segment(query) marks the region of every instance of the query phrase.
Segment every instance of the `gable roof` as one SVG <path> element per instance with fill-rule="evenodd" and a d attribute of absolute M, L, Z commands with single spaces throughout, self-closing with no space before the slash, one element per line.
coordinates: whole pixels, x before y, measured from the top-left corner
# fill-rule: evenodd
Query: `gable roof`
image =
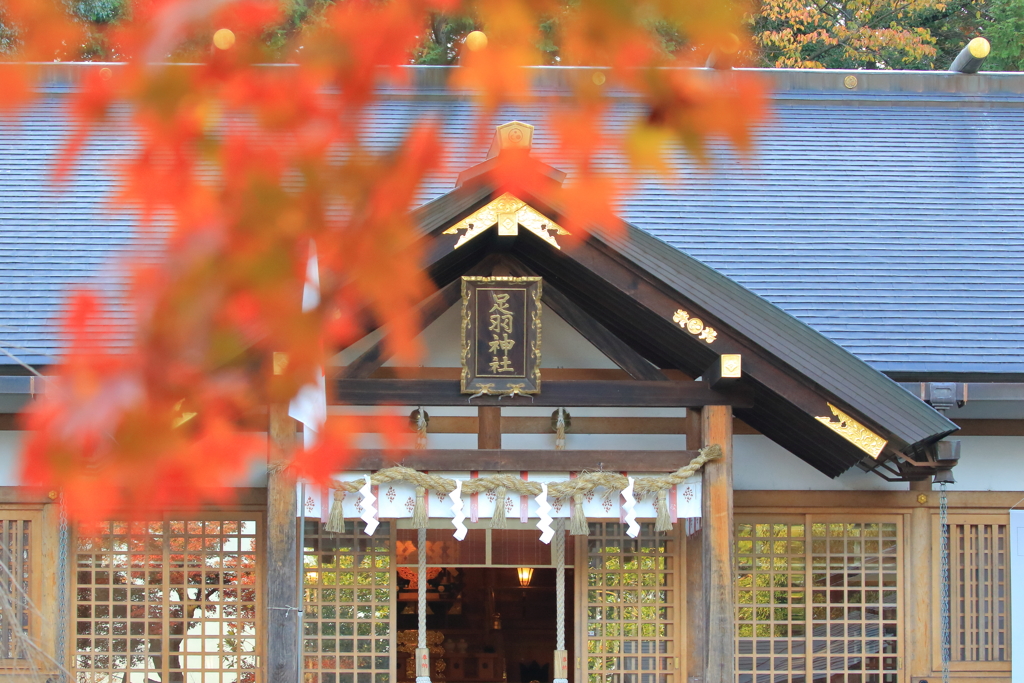
<path fill-rule="evenodd" d="M 873 368 L 790 315 L 710 267 L 626 223 L 625 230 L 595 227 L 586 242 L 557 248 L 526 230 L 497 246 L 493 229 L 466 241 L 445 231 L 504 192 L 483 175 L 475 183 L 457 188 L 425 206 L 417 214 L 431 260 L 429 269 L 440 285 L 449 282 L 467 266 L 496 248 L 545 278 L 546 288 L 556 287 L 610 331 L 659 367 L 678 368 L 694 377 L 705 375 L 722 354 L 742 354 L 744 385 L 753 390 L 753 402 L 735 407 L 735 414 L 825 474 L 834 477 L 860 462 L 871 463 L 864 450 L 821 423 L 830 421 L 835 406 L 886 440 L 882 460 L 900 460 L 899 453 L 913 454 L 957 429 L 956 425 Z M 552 181 L 542 195 L 516 194 L 517 198 L 557 223 L 560 185 Z M 717 330 L 717 337 L 707 342 L 680 329 L 673 316 L 681 308 Z"/>
<path fill-rule="evenodd" d="M 843 86 L 844 72 L 767 72 L 775 80 L 774 117 L 757 131 L 757 155 L 745 166 L 720 147 L 709 170 L 700 170 L 681 154 L 675 158 L 683 180 L 674 187 L 647 179 L 626 202 L 619 214 L 640 230 L 705 263 L 803 321 L 877 369 L 902 377 L 1024 374 L 1024 289 L 1018 277 L 1024 254 L 1024 74 L 856 73 L 861 82 L 854 91 Z M 0 326 L 0 343 L 32 364 L 47 364 L 60 349 L 51 323 L 66 288 L 102 273 L 116 285 L 116 273 L 102 266 L 132 244 L 132 217 L 105 213 L 103 202 L 111 188 L 106 164 L 127 154 L 132 142 L 115 129 L 95 137 L 66 189 L 51 188 L 47 179 L 68 124 L 65 97 L 76 77 L 75 65 L 61 65 L 44 89 L 46 96 L 21 118 L 0 118 Z M 423 188 L 424 203 L 452 189 L 457 172 L 481 160 L 485 150 L 471 150 L 456 142 L 476 109 L 459 95 L 437 90 L 447 71 L 442 68 L 414 68 L 415 87 L 385 93 L 370 134 L 373 145 L 395 145 L 416 115 L 438 114 L 454 142 L 447 168 Z M 538 70 L 549 99 L 497 114 L 496 122 L 516 118 L 538 124 L 534 146 L 540 156 L 561 168 L 543 125 L 545 112 L 558 105 L 560 91 L 558 69 Z M 609 116 L 613 132 L 641 113 L 634 101 L 623 98 Z M 605 158 L 608 170 L 626 172 L 622 160 Z"/>

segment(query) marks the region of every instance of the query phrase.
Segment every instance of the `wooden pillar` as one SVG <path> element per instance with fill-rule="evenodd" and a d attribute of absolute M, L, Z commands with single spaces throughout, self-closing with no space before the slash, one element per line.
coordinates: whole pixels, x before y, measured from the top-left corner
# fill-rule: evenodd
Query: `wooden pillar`
<path fill-rule="evenodd" d="M 40 600 L 38 604 L 42 615 L 48 615 L 38 621 L 40 628 L 39 645 L 43 652 L 54 652 L 54 661 L 70 670 L 73 668 L 70 654 L 75 646 L 74 639 L 70 636 L 74 631 L 74 596 L 72 592 L 72 560 L 74 556 L 73 550 L 69 546 L 65 577 L 66 612 L 62 623 L 58 598 L 60 571 L 60 502 L 43 505 L 40 520 L 40 539 L 39 572 Z M 57 651 L 58 640 L 56 630 L 63 626 L 68 634 L 64 639 L 64 651 Z M 68 544 L 73 542 L 73 534 L 68 530 Z M 49 671 L 51 667 L 47 666 L 40 671 Z M 51 680 L 59 680 L 55 675 Z"/>
<path fill-rule="evenodd" d="M 722 448 L 723 457 L 704 465 L 702 485 L 702 513 L 704 608 L 706 639 L 704 665 L 704 683 L 734 683 L 734 652 L 735 630 L 734 619 L 733 504 L 732 473 L 732 411 L 730 406 L 706 406 L 702 411 L 702 438 L 704 445 L 718 444 Z"/>
<path fill-rule="evenodd" d="M 478 409 L 478 448 L 483 449 L 501 449 L 501 410 L 500 406 L 480 406 Z"/>
<path fill-rule="evenodd" d="M 686 566 L 686 632 L 685 636 L 686 648 L 686 683 L 703 683 L 704 677 L 706 639 L 703 574 L 703 531 L 699 530 L 689 536 L 685 536 Z M 702 436 L 702 416 L 700 408 L 687 409 L 686 420 L 686 449 L 697 450 L 703 445 Z"/>
<path fill-rule="evenodd" d="M 268 681 L 287 683 L 299 680 L 298 615 L 295 606 L 298 581 L 296 526 L 297 499 L 295 480 L 272 467 L 268 477 L 267 489 L 266 556 L 267 609 L 266 613 L 267 635 L 266 668 Z M 276 405 L 270 407 L 270 463 L 277 463 L 287 459 L 294 447 L 296 432 L 295 422 L 287 413 L 287 405 Z"/>
<path fill-rule="evenodd" d="M 932 598 L 932 520 L 931 509 L 924 504 L 920 504 L 910 512 L 908 536 L 907 579 L 904 584 L 907 589 L 907 599 L 908 613 L 905 626 L 907 667 L 912 681 L 932 677 L 932 624 L 931 620 Z M 939 573 L 939 567 L 935 567 L 934 572 Z"/>

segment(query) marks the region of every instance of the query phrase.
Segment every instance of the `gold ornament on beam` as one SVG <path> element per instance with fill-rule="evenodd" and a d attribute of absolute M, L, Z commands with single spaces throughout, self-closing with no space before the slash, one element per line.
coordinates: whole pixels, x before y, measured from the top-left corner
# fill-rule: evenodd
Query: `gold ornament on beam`
<path fill-rule="evenodd" d="M 888 441 L 876 434 L 847 414 L 830 403 L 826 403 L 836 419 L 835 422 L 831 416 L 815 416 L 817 420 L 862 450 L 873 458 L 877 459 Z"/>
<path fill-rule="evenodd" d="M 542 239 L 557 249 L 562 249 L 555 239 L 555 235 L 570 235 L 565 229 L 510 193 L 505 193 L 456 224 L 445 230 L 443 234 L 458 234 L 460 230 L 465 230 L 455 245 L 456 249 L 497 224 L 500 236 L 517 236 L 519 225 Z"/>
<path fill-rule="evenodd" d="M 705 325 L 701 318 L 691 317 L 688 312 L 679 308 L 673 315 L 672 320 L 681 328 L 709 344 L 713 343 L 717 338 L 717 332 L 714 328 Z"/>

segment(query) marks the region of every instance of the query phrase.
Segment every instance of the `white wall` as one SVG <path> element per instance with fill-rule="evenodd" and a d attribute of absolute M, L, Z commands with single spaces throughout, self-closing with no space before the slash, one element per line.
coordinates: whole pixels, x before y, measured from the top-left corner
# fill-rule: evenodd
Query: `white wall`
<path fill-rule="evenodd" d="M 734 470 L 734 488 L 744 490 L 907 490 L 907 483 L 889 483 L 878 476 L 855 468 L 834 479 L 830 479 L 762 435 L 739 435 L 734 438 L 735 463 Z M 955 491 L 1021 491 L 1024 496 L 1024 437 L 973 437 L 961 437 L 961 460 L 953 471 L 957 482 L 949 488 Z"/>
<path fill-rule="evenodd" d="M 957 483 L 949 486 L 950 490 L 977 491 L 1021 491 L 1024 497 L 1024 437 L 972 436 L 961 438 L 961 460 L 953 471 Z"/>
<path fill-rule="evenodd" d="M 558 316 L 546 308 L 542 308 L 541 338 L 542 342 L 542 368 L 614 368 L 618 367 Z M 461 312 L 461 303 L 456 303 L 417 337 L 426 355 L 418 365 L 422 367 L 442 367 L 457 368 L 461 366 L 461 341 L 459 331 Z M 338 355 L 336 359 L 340 364 L 347 364 L 356 358 L 372 344 L 380 339 L 381 333 L 377 332 L 366 337 Z M 384 366 L 395 365 L 390 359 Z"/>
<path fill-rule="evenodd" d="M 18 458 L 24 433 L 19 431 L 0 431 L 0 486 L 15 486 L 19 484 L 18 471 Z"/>
<path fill-rule="evenodd" d="M 21 483 L 18 476 L 21 447 L 25 433 L 20 431 L 0 431 L 0 486 L 16 486 Z M 266 456 L 265 451 L 253 459 L 248 474 L 233 485 L 241 487 L 265 487 L 267 478 L 266 469 Z M 265 442 L 266 434 L 259 435 Z"/>

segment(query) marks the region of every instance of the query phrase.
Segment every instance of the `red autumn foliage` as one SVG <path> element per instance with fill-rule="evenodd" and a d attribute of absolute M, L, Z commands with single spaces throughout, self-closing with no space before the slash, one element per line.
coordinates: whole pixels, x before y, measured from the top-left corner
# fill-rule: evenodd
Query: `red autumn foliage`
<path fill-rule="evenodd" d="M 743 72 L 720 73 L 712 86 L 703 71 L 666 68 L 701 63 L 712 48 L 741 37 L 742 5 L 714 0 L 608 0 L 579 3 L 568 11 L 552 0 L 343 0 L 299 34 L 290 65 L 258 66 L 267 56 L 265 31 L 279 20 L 276 0 L 140 0 L 107 37 L 128 60 L 124 65 L 89 67 L 70 104 L 75 120 L 57 176 L 73 167 L 91 131 L 112 121 L 115 105 L 128 105 L 127 134 L 139 141 L 118 170 L 123 180 L 111 208 L 141 214 L 140 235 L 161 244 L 161 257 L 125 261 L 128 284 L 123 299 L 105 302 L 89 291 L 73 295 L 63 316 L 67 348 L 44 395 L 23 418 L 32 433 L 25 448 L 23 473 L 28 481 L 65 490 L 73 515 L 92 519 L 220 498 L 268 450 L 251 425 L 266 424 L 266 406 L 286 403 L 345 347 L 379 324 L 389 328 L 390 351 L 406 365 L 417 359 L 415 306 L 431 293 L 411 216 L 419 187 L 444 157 L 444 140 L 431 120 L 413 123 L 402 146 L 382 153 L 367 146 L 362 131 L 383 83 L 400 83 L 432 11 L 475 16 L 489 38 L 486 48 L 463 54 L 450 86 L 468 89 L 481 105 L 476 143 L 486 144 L 484 124 L 497 106 L 534 99 L 528 66 L 539 63 L 539 22 L 560 12 L 564 64 L 601 64 L 601 69 L 576 69 L 573 101 L 541 126 L 556 139 L 560 157 L 573 166 L 558 219 L 579 237 L 592 225 L 614 226 L 613 214 L 627 186 L 594 163 L 597 153 L 618 153 L 640 167 L 668 168 L 659 161 L 669 145 L 681 144 L 699 155 L 709 137 L 723 137 L 742 150 L 749 147 L 751 125 L 764 117 L 761 87 Z M 34 61 L 73 59 L 79 33 L 57 0 L 9 0 L 4 4 L 20 35 L 22 62 L 0 65 L 0 109 L 11 109 L 31 101 Z M 407 420 L 387 417 L 330 419 L 316 449 L 295 454 L 289 472 L 322 481 L 345 464 L 355 432 L 380 431 L 390 448 L 409 446 Z M 610 88 L 630 91 L 649 111 L 627 135 L 611 136 L 602 127 Z M 504 191 L 538 192 L 527 155 L 503 154 L 494 175 Z M 689 42 L 678 58 L 658 50 L 651 17 L 672 23 Z M 306 312 L 300 305 L 311 243 L 319 258 L 321 304 Z M 234 43 L 214 47 L 214 31 L 231 29 Z M 121 320 L 110 311 L 115 305 L 129 316 L 127 343 Z M 284 353 L 288 361 L 275 374 L 274 353 Z"/>

